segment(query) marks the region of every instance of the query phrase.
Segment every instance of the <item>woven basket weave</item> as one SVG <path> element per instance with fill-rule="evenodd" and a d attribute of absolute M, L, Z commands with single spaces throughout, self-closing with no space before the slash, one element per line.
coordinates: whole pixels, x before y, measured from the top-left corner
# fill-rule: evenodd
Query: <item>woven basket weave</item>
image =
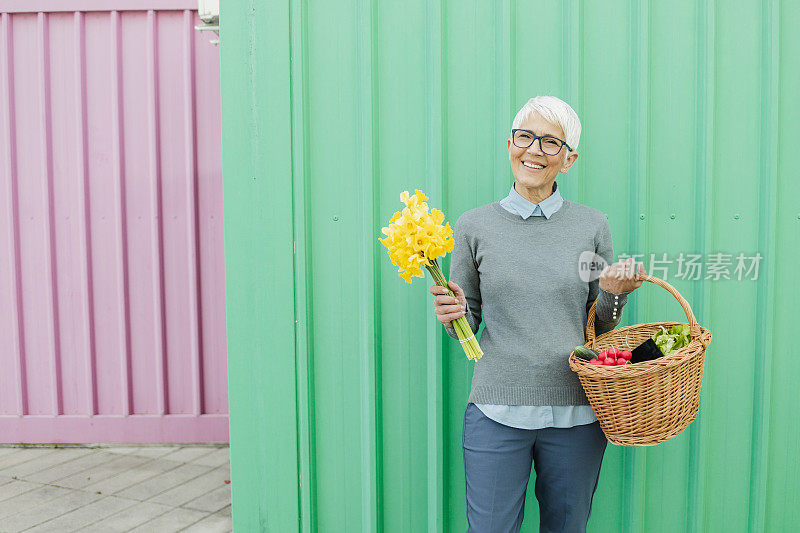
<path fill-rule="evenodd" d="M 698 324 L 688 303 L 670 283 L 652 276 L 638 276 L 640 280 L 653 283 L 669 291 L 679 302 L 687 316 L 691 341 L 681 349 L 655 360 L 615 367 L 591 364 L 571 354 L 568 365 L 578 376 L 589 401 L 608 440 L 614 444 L 626 446 L 649 446 L 663 442 L 681 433 L 697 417 L 705 353 L 712 336 L 709 330 Z M 668 328 L 680 322 L 662 322 L 633 325 L 609 331 L 595 338 L 595 303 L 589 310 L 586 331 L 586 346 L 599 351 L 614 346 L 630 351 L 653 336 L 660 326 Z"/>

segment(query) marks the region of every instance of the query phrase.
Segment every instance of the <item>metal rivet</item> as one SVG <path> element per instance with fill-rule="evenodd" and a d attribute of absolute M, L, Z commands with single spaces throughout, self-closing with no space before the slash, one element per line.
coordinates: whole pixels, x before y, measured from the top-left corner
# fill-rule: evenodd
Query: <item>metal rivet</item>
<path fill-rule="evenodd" d="M 674 213 L 670 215 L 670 219 L 674 220 L 676 217 L 676 216 Z"/>
<path fill-rule="evenodd" d="M 739 220 L 740 219 L 740 215 L 739 214 L 735 214 L 733 218 L 736 220 Z"/>
<path fill-rule="evenodd" d="M 333 221 L 338 221 L 339 219 L 339 217 L 337 216 L 333 216 Z"/>
<path fill-rule="evenodd" d="M 642 220 L 646 219 L 645 218 L 645 214 L 641 213 L 643 214 L 640 214 L 639 218 Z"/>

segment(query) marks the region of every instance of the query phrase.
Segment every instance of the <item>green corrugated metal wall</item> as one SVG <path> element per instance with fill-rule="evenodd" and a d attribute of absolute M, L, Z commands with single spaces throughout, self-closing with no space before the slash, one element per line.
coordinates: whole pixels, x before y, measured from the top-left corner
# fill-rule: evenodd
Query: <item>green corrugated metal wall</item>
<path fill-rule="evenodd" d="M 792 352 L 800 239 L 800 102 L 800 4 L 789 0 L 525 2 L 459 0 L 387 2 L 356 0 L 338 2 L 222 0 L 222 87 L 230 400 L 234 524 L 237 532 L 464 531 L 466 526 L 461 434 L 472 365 L 433 317 L 428 278 L 408 286 L 397 275 L 377 237 L 399 204 L 398 192 L 421 187 L 452 223 L 466 210 L 504 197 L 512 181 L 505 144 L 514 112 L 532 95 L 553 93 L 571 103 L 583 121 L 580 157 L 571 171 L 558 179 L 565 197 L 600 209 L 609 215 L 616 253 L 761 253 L 758 280 L 670 280 L 689 301 L 699 321 L 715 334 L 707 358 L 700 416 L 685 433 L 658 447 L 637 449 L 608 446 L 589 530 L 639 532 L 791 531 L 800 522 L 796 358 Z M 682 319 L 679 305 L 664 291 L 648 283 L 630 298 L 622 324 Z M 529 490 L 523 531 L 538 531 L 537 503 Z"/>

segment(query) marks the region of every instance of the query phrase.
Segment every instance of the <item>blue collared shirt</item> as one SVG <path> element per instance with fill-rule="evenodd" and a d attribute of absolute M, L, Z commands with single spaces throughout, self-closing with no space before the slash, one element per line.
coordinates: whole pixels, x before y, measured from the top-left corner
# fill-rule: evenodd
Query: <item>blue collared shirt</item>
<path fill-rule="evenodd" d="M 565 428 L 592 423 L 598 419 L 590 405 L 555 406 L 497 405 L 491 404 L 475 404 L 488 418 L 508 426 L 524 429 L 540 429 L 548 427 Z M 519 215 L 524 219 L 534 216 L 543 216 L 548 220 L 563 204 L 563 199 L 555 182 L 552 194 L 537 204 L 534 204 L 520 195 L 515 189 L 513 183 L 508 196 L 500 201 L 500 205 L 508 211 Z"/>
<path fill-rule="evenodd" d="M 508 195 L 498 203 L 509 212 L 520 215 L 524 220 L 532 216 L 543 216 L 548 219 L 563 206 L 563 198 L 561 195 L 556 182 L 554 182 L 552 194 L 536 205 L 520 195 L 516 190 L 513 184 Z"/>

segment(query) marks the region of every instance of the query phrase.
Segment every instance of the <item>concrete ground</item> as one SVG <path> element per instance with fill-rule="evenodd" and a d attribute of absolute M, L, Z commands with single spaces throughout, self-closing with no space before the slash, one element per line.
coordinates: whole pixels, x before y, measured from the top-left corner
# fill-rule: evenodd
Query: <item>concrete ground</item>
<path fill-rule="evenodd" d="M 231 514 L 229 450 L 227 445 L 112 445 L 17 447 L 0 444 L 0 533 L 80 532 L 93 533 L 134 532 L 160 533 L 181 532 L 230 532 L 232 528 Z"/>

